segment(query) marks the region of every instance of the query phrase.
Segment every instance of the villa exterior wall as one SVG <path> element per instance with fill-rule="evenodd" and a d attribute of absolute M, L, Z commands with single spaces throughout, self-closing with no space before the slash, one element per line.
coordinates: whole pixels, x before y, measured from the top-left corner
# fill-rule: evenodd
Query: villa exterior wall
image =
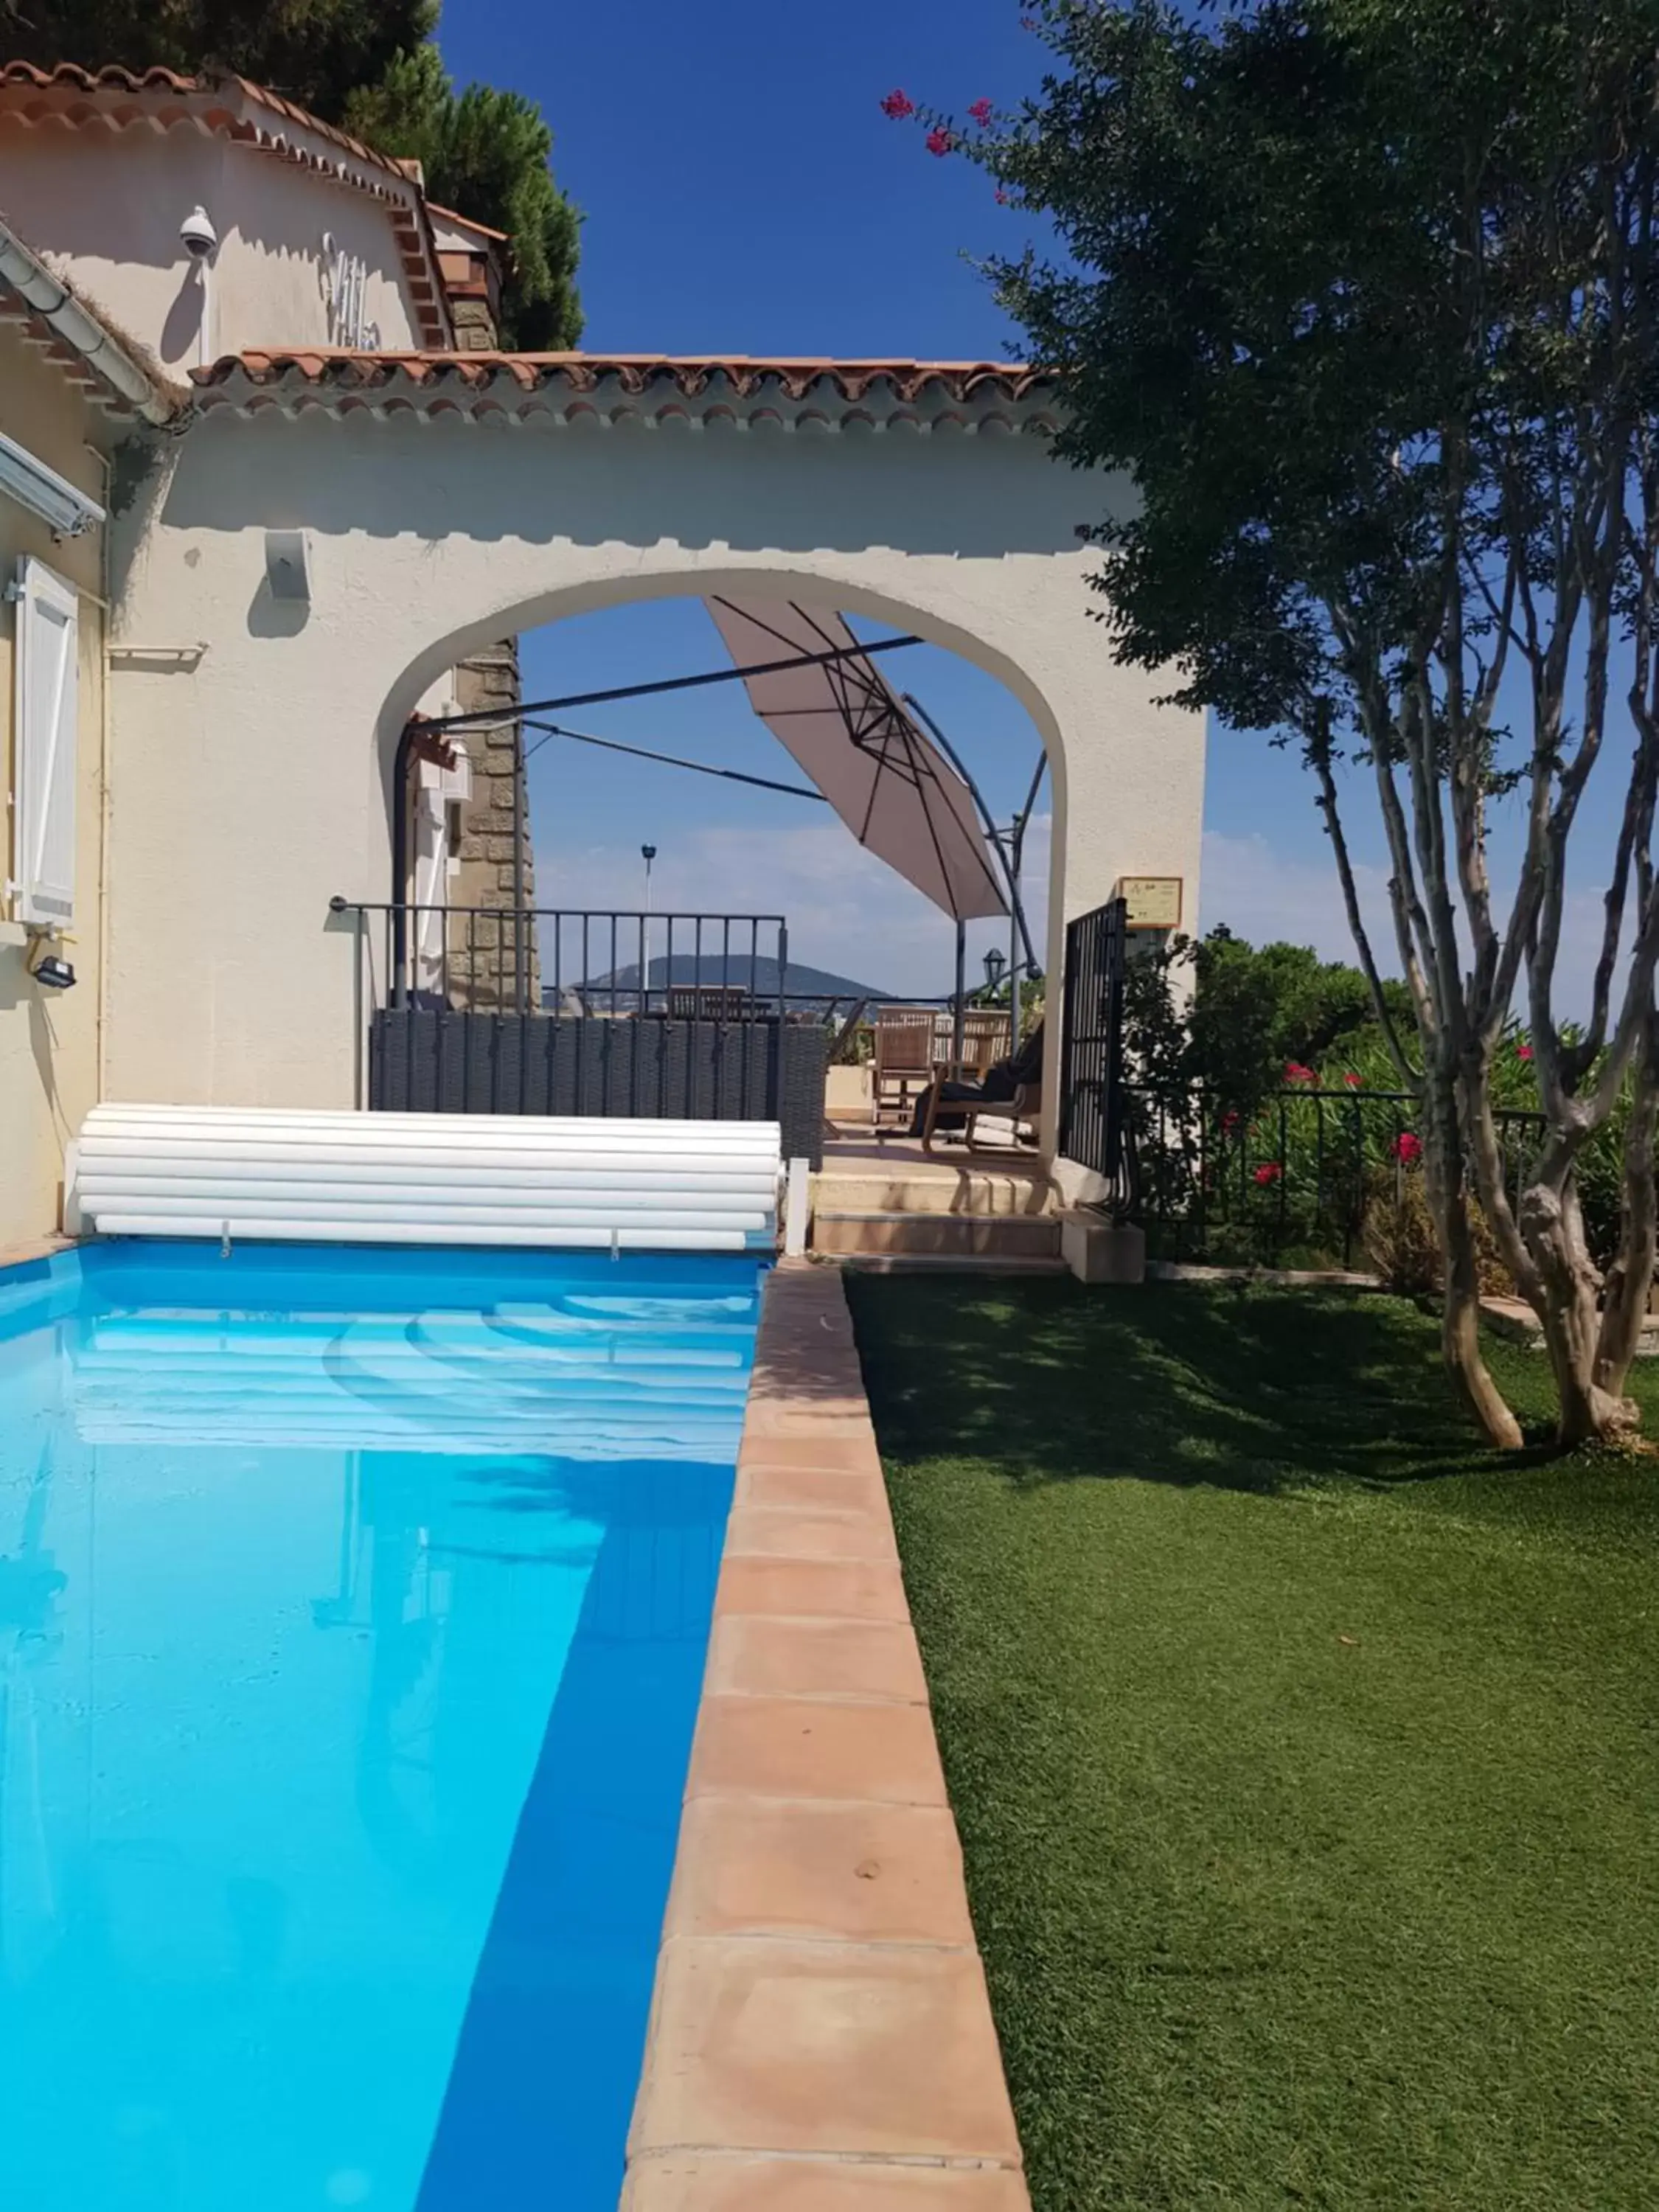
<path fill-rule="evenodd" d="M 1203 752 L 1201 718 L 1154 703 L 1157 679 L 1116 665 L 1088 610 L 1090 553 L 1075 534 L 1107 492 L 1054 465 L 1042 440 L 656 429 L 280 414 L 209 414 L 176 448 L 171 477 L 148 509 L 127 521 L 135 561 L 120 635 L 213 641 L 192 673 L 124 675 L 116 705 L 123 804 L 112 880 L 109 1094 L 123 1099 L 336 1106 L 349 1103 L 355 1085 L 353 939 L 327 902 L 388 896 L 390 763 L 401 722 L 436 678 L 483 645 L 560 616 L 665 593 L 773 587 L 912 626 L 1001 678 L 1031 713 L 1051 756 L 1055 811 L 1048 963 L 1056 971 L 1065 920 L 1106 898 L 1127 872 L 1182 875 L 1190 913 L 1198 896 Z M 265 526 L 303 527 L 310 549 L 310 606 L 273 603 L 262 588 Z"/>
<path fill-rule="evenodd" d="M 0 761 L 10 795 L 0 904 L 0 1248 L 35 1241 L 59 1226 L 64 1148 L 98 1095 L 104 656 L 100 534 L 59 543 L 25 507 L 0 494 L 0 585 L 11 585 L 22 556 L 38 557 L 75 588 L 79 599 L 76 890 L 76 923 L 62 949 L 79 978 L 73 989 L 56 993 L 34 983 L 27 969 L 29 945 L 11 882 L 19 865 L 10 846 L 17 780 L 15 678 L 15 605 L 0 602 Z M 0 430 L 102 504 L 104 471 L 87 441 L 107 447 L 107 422 L 10 324 L 0 323 Z"/>
<path fill-rule="evenodd" d="M 195 205 L 204 206 L 220 235 L 211 271 L 210 350 L 215 356 L 252 347 L 374 343 L 390 349 L 420 343 L 388 210 L 365 193 L 222 138 L 182 127 L 161 134 L 25 126 L 0 116 L 0 205 L 20 233 L 55 263 L 80 295 L 176 372 L 199 358 L 202 272 L 183 250 L 179 226 Z M 379 336 L 349 337 L 332 330 L 324 285 L 325 234 L 364 269 L 363 315 Z"/>

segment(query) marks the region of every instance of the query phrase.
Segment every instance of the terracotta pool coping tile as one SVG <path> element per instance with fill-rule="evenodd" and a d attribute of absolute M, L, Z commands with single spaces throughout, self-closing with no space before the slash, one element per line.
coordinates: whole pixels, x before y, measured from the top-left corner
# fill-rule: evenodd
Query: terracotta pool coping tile
<path fill-rule="evenodd" d="M 847 1941 L 811 1944 L 714 1937 L 670 1939 L 660 1955 L 655 2023 L 635 2115 L 631 2150 L 732 2148 L 824 2154 L 1017 2160 L 1019 2153 L 977 1954 L 962 1949 L 872 1946 Z"/>
<path fill-rule="evenodd" d="M 671 2154 L 642 2159 L 633 2167 L 621 2212 L 1028 2212 L 1029 2203 L 1021 2175 L 1006 2168 L 903 2165 L 815 2158 L 779 2159 L 715 2154 Z"/>
<path fill-rule="evenodd" d="M 822 1561 L 738 1557 L 726 1561 L 716 1593 L 715 1615 L 734 1612 L 909 1622 L 908 1605 L 897 1561 Z"/>
<path fill-rule="evenodd" d="M 948 1802 L 929 1712 L 924 1705 L 705 1693 L 691 1757 L 687 1796 L 716 1794 L 939 1805 Z"/>
<path fill-rule="evenodd" d="M 867 1429 L 860 1435 L 839 1440 L 763 1437 L 745 1431 L 740 1449 L 739 1468 L 799 1468 L 819 1473 L 837 1471 L 882 1479 L 881 1465 L 872 1431 Z"/>
<path fill-rule="evenodd" d="M 960 1851 L 951 1816 L 945 1807 L 830 1803 L 708 1796 L 687 1803 L 676 1881 L 665 1924 L 667 1936 L 749 1936 L 805 1941 L 885 1942 L 971 1949 L 974 1939 L 963 1890 Z"/>
<path fill-rule="evenodd" d="M 877 1474 L 858 1471 L 772 1466 L 764 1462 L 746 1462 L 739 1467 L 735 1498 L 736 1505 L 802 1510 L 863 1511 L 875 1515 L 890 1528 L 890 1515 L 885 1487 Z"/>
<path fill-rule="evenodd" d="M 890 1560 L 894 1538 L 890 1516 L 869 1506 L 819 1507 L 774 1506 L 743 1502 L 731 1514 L 726 1540 L 726 1558 L 756 1557 L 823 1560 Z"/>
<path fill-rule="evenodd" d="M 977 1951 L 872 1429 L 839 1273 L 786 1262 L 768 1283 L 629 2153 L 626 2212 L 1030 2212 L 1018 2145 Z"/>
<path fill-rule="evenodd" d="M 714 1621 L 707 1668 L 708 1694 L 869 1699 L 926 1705 L 927 1690 L 913 1632 L 904 1624 L 729 1613 Z"/>

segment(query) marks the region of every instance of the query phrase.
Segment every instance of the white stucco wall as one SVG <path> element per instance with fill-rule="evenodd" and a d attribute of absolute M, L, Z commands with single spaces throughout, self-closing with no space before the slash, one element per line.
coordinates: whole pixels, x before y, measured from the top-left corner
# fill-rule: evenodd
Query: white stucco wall
<path fill-rule="evenodd" d="M 1048 965 L 1057 973 L 1064 919 L 1105 899 L 1125 872 L 1181 874 L 1196 911 L 1204 752 L 1201 719 L 1152 703 L 1153 680 L 1115 665 L 1098 625 L 1086 620 L 1088 554 L 1074 526 L 1101 510 L 1104 487 L 1081 483 L 1032 438 L 704 432 L 276 416 L 210 415 L 189 433 L 138 544 L 118 633 L 151 645 L 207 638 L 211 647 L 192 674 L 122 673 L 114 696 L 122 806 L 113 856 L 109 1092 L 124 1099 L 339 1106 L 351 1101 L 354 1063 L 351 939 L 327 915 L 329 896 L 387 897 L 389 763 L 401 722 L 434 680 L 470 647 L 568 614 L 667 592 L 756 588 L 757 582 L 910 626 L 998 675 L 1025 704 L 1049 748 L 1056 827 Z M 272 601 L 263 582 L 264 526 L 302 526 L 310 544 L 310 608 Z"/>
<path fill-rule="evenodd" d="M 205 208 L 222 241 L 211 268 L 210 349 L 215 356 L 261 345 L 296 346 L 331 343 L 321 276 L 324 233 L 366 264 L 365 311 L 387 349 L 418 343 L 388 210 L 366 194 L 246 146 L 185 127 L 161 134 L 22 125 L 0 117 L 0 205 L 20 234 L 57 263 L 76 289 L 175 371 L 198 360 L 202 274 L 180 246 L 179 224 L 196 204 Z"/>

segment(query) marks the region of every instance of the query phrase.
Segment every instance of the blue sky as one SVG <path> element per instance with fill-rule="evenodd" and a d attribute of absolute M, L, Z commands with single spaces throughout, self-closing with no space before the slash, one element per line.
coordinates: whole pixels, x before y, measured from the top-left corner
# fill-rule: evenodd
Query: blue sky
<path fill-rule="evenodd" d="M 541 101 L 556 132 L 556 174 L 586 212 L 581 278 L 588 346 L 595 350 L 1000 358 L 1016 337 L 968 257 L 1022 246 L 1030 219 L 995 205 L 986 177 L 963 162 L 927 157 L 916 130 L 888 122 L 877 102 L 892 87 L 957 113 L 981 94 L 1007 103 L 1039 79 L 1046 50 L 1019 26 L 1020 0 L 891 0 L 872 10 L 689 9 L 682 0 L 635 0 L 627 9 L 546 9 L 520 0 L 447 0 L 439 39 L 452 72 L 515 88 Z M 796 955 L 891 991 L 943 992 L 950 984 L 951 926 L 883 868 L 865 860 L 823 807 L 549 742 L 530 769 L 542 902 L 633 904 L 641 842 L 656 844 L 659 897 L 689 907 L 787 911 Z M 1308 784 L 1294 757 L 1256 736 L 1211 733 L 1201 919 L 1257 939 L 1285 936 L 1341 957 L 1349 945 Z M 695 603 L 664 602 L 557 624 L 523 641 L 526 696 L 566 694 L 720 665 L 720 641 Z M 890 659 L 949 731 L 1004 817 L 1024 792 L 1038 749 L 1029 719 L 996 683 L 950 655 L 927 647 Z M 602 734 L 785 778 L 793 769 L 732 687 L 586 713 L 580 724 Z M 1367 812 L 1355 811 L 1369 903 L 1379 908 L 1382 881 Z M 1040 878 L 1047 856 L 1040 832 L 1030 857 Z"/>

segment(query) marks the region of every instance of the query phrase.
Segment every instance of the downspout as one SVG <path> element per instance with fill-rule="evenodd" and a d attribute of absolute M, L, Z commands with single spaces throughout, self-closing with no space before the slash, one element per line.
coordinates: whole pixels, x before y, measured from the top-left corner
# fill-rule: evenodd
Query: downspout
<path fill-rule="evenodd" d="M 84 441 L 85 448 L 101 468 L 106 518 L 100 537 L 100 605 L 98 894 L 98 977 L 95 1000 L 94 1103 L 102 1104 L 107 1097 L 107 1039 L 110 994 L 109 929 L 110 900 L 109 867 L 112 820 L 111 762 L 112 757 L 112 672 L 109 632 L 111 616 L 112 562 L 111 544 L 110 491 L 113 459 Z"/>

